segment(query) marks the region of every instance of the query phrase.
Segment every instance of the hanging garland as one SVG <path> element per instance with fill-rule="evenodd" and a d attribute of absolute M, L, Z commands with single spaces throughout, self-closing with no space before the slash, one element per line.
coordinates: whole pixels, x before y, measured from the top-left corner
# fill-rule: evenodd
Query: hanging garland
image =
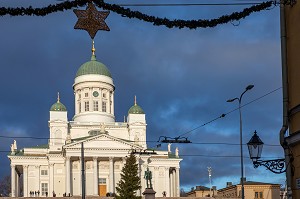
<path fill-rule="evenodd" d="M 220 24 L 224 24 L 235 20 L 239 20 L 244 18 L 248 16 L 254 12 L 258 12 L 266 9 L 272 7 L 273 1 L 264 2 L 258 5 L 255 5 L 249 8 L 244 9 L 242 12 L 235 12 L 229 15 L 224 15 L 218 18 L 209 20 L 197 19 L 199 20 L 170 20 L 166 18 L 161 18 L 147 15 L 142 13 L 138 11 L 132 11 L 128 8 L 126 8 L 113 4 L 108 4 L 102 1 L 92 0 L 97 6 L 102 8 L 119 14 L 126 17 L 131 18 L 136 18 L 144 21 L 153 23 L 153 25 L 159 26 L 163 25 L 169 28 L 173 28 L 175 27 L 180 29 L 183 28 L 188 28 L 192 29 L 201 28 L 214 27 Z"/>
<path fill-rule="evenodd" d="M 165 18 L 161 18 L 144 14 L 138 11 L 132 11 L 128 8 L 125 8 L 115 4 L 110 4 L 106 3 L 102 0 L 91 0 L 100 8 L 114 12 L 121 15 L 123 17 L 134 18 L 148 22 L 153 23 L 153 25 L 158 26 L 164 25 L 169 28 L 188 28 L 192 29 L 214 27 L 220 24 L 224 24 L 233 21 L 237 21 L 246 17 L 253 13 L 268 9 L 273 5 L 274 1 L 270 1 L 264 2 L 260 4 L 249 7 L 240 12 L 234 12 L 229 15 L 224 15 L 218 18 L 208 20 L 204 19 L 192 20 L 182 20 L 178 19 L 172 20 Z M 43 8 L 32 8 L 31 6 L 27 8 L 22 7 L 20 8 L 10 8 L 0 7 L 0 16 L 10 15 L 11 16 L 22 16 L 26 15 L 31 16 L 33 15 L 38 16 L 45 16 L 52 13 L 72 9 L 72 8 L 84 6 L 87 2 L 87 0 L 74 0 L 73 2 L 67 1 L 57 4 L 48 6 Z"/>

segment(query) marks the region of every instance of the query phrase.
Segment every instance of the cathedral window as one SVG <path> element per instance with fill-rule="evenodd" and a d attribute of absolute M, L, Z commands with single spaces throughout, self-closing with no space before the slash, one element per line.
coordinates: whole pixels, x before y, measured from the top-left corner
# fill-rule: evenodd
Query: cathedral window
<path fill-rule="evenodd" d="M 85 93 L 85 97 L 88 97 L 88 93 Z"/>
<path fill-rule="evenodd" d="M 106 178 L 98 178 L 98 183 L 101 184 L 106 184 Z"/>
<path fill-rule="evenodd" d="M 89 111 L 89 102 L 85 102 L 85 111 Z"/>
<path fill-rule="evenodd" d="M 106 102 L 102 102 L 102 112 L 106 112 Z"/>
<path fill-rule="evenodd" d="M 77 95 L 80 97 L 78 97 L 79 99 L 78 100 L 82 99 L 81 98 L 81 94 Z"/>
<path fill-rule="evenodd" d="M 79 109 L 79 114 L 81 111 L 81 103 L 80 102 L 78 103 Z"/>
<path fill-rule="evenodd" d="M 94 111 L 98 111 L 98 101 L 94 101 Z"/>
<path fill-rule="evenodd" d="M 263 192 L 255 192 L 255 199 L 259 199 L 263 198 Z"/>
<path fill-rule="evenodd" d="M 44 175 L 48 175 L 48 170 L 41 170 L 41 175 L 46 176 Z"/>
<path fill-rule="evenodd" d="M 42 196 L 46 196 L 46 192 L 48 196 L 48 183 L 41 183 L 41 192 Z"/>
<path fill-rule="evenodd" d="M 106 93 L 103 93 L 103 98 L 106 98 Z"/>

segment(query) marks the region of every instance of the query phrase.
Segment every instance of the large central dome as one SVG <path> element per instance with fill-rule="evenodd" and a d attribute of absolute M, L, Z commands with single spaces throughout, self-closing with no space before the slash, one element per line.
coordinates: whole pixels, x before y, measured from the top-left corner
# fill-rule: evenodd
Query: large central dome
<path fill-rule="evenodd" d="M 76 77 L 84 75 L 94 74 L 98 75 L 102 75 L 110 77 L 112 77 L 110 72 L 106 66 L 102 63 L 97 61 L 95 55 L 92 55 L 91 60 L 81 65 L 76 74 Z"/>

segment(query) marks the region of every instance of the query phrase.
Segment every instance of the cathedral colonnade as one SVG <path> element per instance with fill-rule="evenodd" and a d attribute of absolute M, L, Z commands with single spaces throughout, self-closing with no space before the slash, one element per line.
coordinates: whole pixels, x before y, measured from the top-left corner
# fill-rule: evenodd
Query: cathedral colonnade
<path fill-rule="evenodd" d="M 167 192 L 167 196 L 174 197 L 179 197 L 180 195 L 180 173 L 179 168 L 175 168 L 173 167 L 169 169 L 169 189 L 170 187 L 169 191 L 170 195 L 169 196 Z"/>
<path fill-rule="evenodd" d="M 74 196 L 78 196 L 82 194 L 81 173 L 81 158 L 74 156 L 68 156 L 64 158 L 64 168 L 65 172 L 63 172 L 53 163 L 46 165 L 11 165 L 11 183 L 12 197 L 17 197 L 22 196 L 27 197 L 34 196 L 31 194 L 37 194 L 42 197 L 47 196 L 45 195 L 52 196 L 54 192 L 58 196 L 63 196 L 64 194 Z M 86 195 L 97 196 L 105 196 L 107 192 L 116 193 L 116 184 L 120 179 L 121 170 L 125 163 L 125 157 L 85 157 L 85 167 Z M 166 176 L 163 183 L 167 194 L 167 196 L 175 197 L 180 195 L 179 168 L 173 167 L 165 167 Z M 145 189 L 143 180 L 144 174 L 144 169 L 140 169 L 140 174 L 142 185 L 141 193 Z M 21 193 L 20 187 L 23 182 L 23 193 Z M 117 169 L 115 167 L 115 162 L 118 162 Z"/>

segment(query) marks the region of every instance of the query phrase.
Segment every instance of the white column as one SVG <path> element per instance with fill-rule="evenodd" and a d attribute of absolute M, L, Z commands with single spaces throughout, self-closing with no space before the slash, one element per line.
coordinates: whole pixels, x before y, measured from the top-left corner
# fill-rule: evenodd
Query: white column
<path fill-rule="evenodd" d="M 15 188 L 16 184 L 16 176 L 15 165 L 11 165 L 11 197 L 15 197 L 16 195 L 15 196 L 16 190 L 16 186 Z"/>
<path fill-rule="evenodd" d="M 180 170 L 179 168 L 176 168 L 176 183 L 177 197 L 180 197 L 180 172 L 179 174 Z"/>
<path fill-rule="evenodd" d="M 19 184 L 19 175 L 16 171 L 16 189 L 15 187 L 16 193 L 15 192 L 16 197 L 19 197 L 20 191 L 19 187 L 20 189 Z"/>
<path fill-rule="evenodd" d="M 82 162 L 81 157 L 79 157 L 79 195 L 82 195 L 82 170 L 81 165 L 82 163 L 81 164 L 81 160 Z"/>
<path fill-rule="evenodd" d="M 85 93 L 86 92 L 82 92 L 81 95 L 81 102 L 80 100 L 81 106 L 81 113 L 84 112 L 85 112 L 85 105 L 84 100 L 83 100 L 85 96 L 84 97 Z"/>
<path fill-rule="evenodd" d="M 23 195 L 24 197 L 28 197 L 28 165 L 23 165 Z"/>
<path fill-rule="evenodd" d="M 152 176 L 152 185 L 154 190 L 158 190 L 159 188 L 159 167 L 155 166 L 154 168 L 154 172 Z"/>
<path fill-rule="evenodd" d="M 78 114 L 79 112 L 79 105 L 78 98 L 79 100 L 79 95 L 78 91 L 74 93 L 75 97 L 75 114 Z"/>
<path fill-rule="evenodd" d="M 70 172 L 71 164 L 70 157 L 67 156 L 65 160 L 66 162 L 66 194 L 68 195 L 70 193 L 71 177 L 70 178 L 71 170 Z"/>
<path fill-rule="evenodd" d="M 89 111 L 94 111 L 93 97 L 92 93 L 92 89 L 90 87 L 88 92 L 89 98 Z"/>
<path fill-rule="evenodd" d="M 111 101 L 112 101 L 111 108 L 112 108 L 111 113 L 112 114 L 114 115 L 114 92 L 112 92 Z"/>
<path fill-rule="evenodd" d="M 173 197 L 174 196 L 173 193 L 173 187 L 174 189 L 173 184 L 173 170 L 171 170 L 170 173 L 170 196 Z"/>
<path fill-rule="evenodd" d="M 102 112 L 102 97 L 103 99 L 102 89 L 100 89 L 99 92 L 99 111 Z"/>
<path fill-rule="evenodd" d="M 109 157 L 109 182 L 110 186 L 109 187 L 109 191 L 112 193 L 114 193 L 114 166 L 113 157 Z"/>
<path fill-rule="evenodd" d="M 93 157 L 93 173 L 94 181 L 93 179 L 94 183 L 93 181 L 94 187 L 94 194 L 95 196 L 99 195 L 98 192 L 98 164 L 97 157 Z"/>
<path fill-rule="evenodd" d="M 167 166 L 165 169 L 165 190 L 163 191 L 166 191 L 166 196 L 170 196 L 170 182 L 169 173 L 169 169 Z"/>
<path fill-rule="evenodd" d="M 34 191 L 39 191 L 40 189 L 40 166 L 38 165 L 35 166 L 36 172 L 36 177 L 37 175 L 36 180 L 37 181 L 36 186 Z"/>
<path fill-rule="evenodd" d="M 176 186 L 176 174 L 174 168 L 173 170 L 172 174 L 173 172 L 172 178 L 173 176 L 173 196 L 176 197 L 176 191 L 177 193 Z"/>
<path fill-rule="evenodd" d="M 50 169 L 49 167 L 49 189 L 48 196 L 52 197 L 52 196 L 54 189 L 54 165 L 55 164 L 51 163 L 49 165 Z"/>

